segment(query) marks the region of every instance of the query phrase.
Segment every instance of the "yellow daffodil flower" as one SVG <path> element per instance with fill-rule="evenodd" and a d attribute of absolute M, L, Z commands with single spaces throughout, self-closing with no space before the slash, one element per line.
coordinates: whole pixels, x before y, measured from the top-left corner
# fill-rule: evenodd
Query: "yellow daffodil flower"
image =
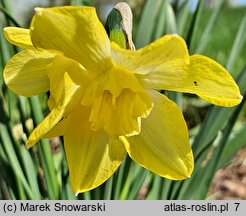
<path fill-rule="evenodd" d="M 117 169 L 127 153 L 137 163 L 149 170 L 159 175 L 170 179 L 181 180 L 191 176 L 194 162 L 186 124 L 182 114 L 176 104 L 157 91 L 161 89 L 192 93 L 215 105 L 228 106 L 235 106 L 241 102 L 240 90 L 228 72 L 219 64 L 207 57 L 200 55 L 189 55 L 185 41 L 179 35 L 166 35 L 149 45 L 136 51 L 122 49 L 110 40 L 93 7 L 73 7 L 66 6 L 53 8 L 37 8 L 29 29 L 10 27 L 4 29 L 5 36 L 9 42 L 24 49 L 10 59 L 4 70 L 4 79 L 9 88 L 18 94 L 26 96 L 36 95 L 45 92 L 50 91 L 48 103 L 51 112 L 34 130 L 27 141 L 26 145 L 29 149 L 40 139 L 63 135 L 72 188 L 77 193 L 86 191 L 95 188 L 107 180 Z"/>

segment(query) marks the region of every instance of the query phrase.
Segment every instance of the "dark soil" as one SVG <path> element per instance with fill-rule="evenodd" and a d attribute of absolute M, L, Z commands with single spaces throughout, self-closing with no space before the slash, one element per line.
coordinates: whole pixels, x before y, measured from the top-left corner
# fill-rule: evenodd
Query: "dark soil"
<path fill-rule="evenodd" d="M 246 148 L 243 148 L 236 154 L 232 160 L 231 164 L 226 167 L 219 170 L 217 172 L 214 178 L 213 183 L 210 190 L 209 195 L 211 199 L 230 200 L 228 199 L 235 200 L 233 199 L 241 200 L 245 200 L 246 198 Z"/>

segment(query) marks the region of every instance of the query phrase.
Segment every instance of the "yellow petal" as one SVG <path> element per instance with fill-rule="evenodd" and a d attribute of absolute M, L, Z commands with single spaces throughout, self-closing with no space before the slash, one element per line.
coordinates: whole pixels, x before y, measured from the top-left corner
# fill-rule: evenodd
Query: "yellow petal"
<path fill-rule="evenodd" d="M 180 37 L 176 35 L 167 35 L 158 40 L 146 47 L 141 49 L 136 52 L 128 51 L 123 51 L 112 43 L 112 57 L 117 64 L 123 64 L 129 70 L 134 71 L 141 84 L 148 88 L 161 89 L 196 94 L 211 103 L 222 106 L 234 106 L 240 103 L 242 98 L 238 87 L 228 72 L 220 65 L 218 63 L 207 57 L 199 55 L 188 56 L 188 51 L 184 40 Z"/>
<path fill-rule="evenodd" d="M 4 69 L 4 76 L 5 82 L 11 90 L 18 94 L 26 96 L 30 96 L 34 95 L 39 94 L 48 90 L 49 88 L 49 81 L 47 75 L 47 67 L 53 62 L 54 55 L 46 51 L 40 51 L 32 49 L 28 49 L 20 52 L 10 59 Z"/>
<path fill-rule="evenodd" d="M 5 27 L 4 30 L 4 35 L 7 40 L 12 44 L 22 48 L 27 49 L 33 48 L 32 42 L 30 36 L 30 31 L 31 30 L 22 28 L 14 27 Z"/>
<path fill-rule="evenodd" d="M 45 138 L 52 138 L 56 137 L 63 136 L 65 132 L 69 126 L 70 115 L 66 115 L 62 112 L 61 112 L 57 115 L 53 114 L 56 110 L 57 114 L 60 110 L 57 109 L 53 109 L 49 115 L 50 115 L 51 127 L 47 128 L 48 129 L 44 132 L 41 132 L 39 137 L 37 136 L 37 138 L 33 141 L 27 141 L 30 143 L 26 144 L 27 149 L 28 148 L 32 147 L 38 140 L 38 139 Z M 49 124 L 47 119 L 47 124 Z M 53 122 L 57 124 L 55 124 L 51 123 Z M 37 133 L 35 134 L 37 135 Z M 53 118 L 55 119 L 52 119 Z M 44 127 L 43 128 L 44 130 Z"/>
<path fill-rule="evenodd" d="M 188 130 L 185 121 L 181 112 L 175 103 L 169 100 L 166 96 L 162 95 L 157 92 L 152 91 L 150 93 L 154 103 L 154 107 L 150 114 L 147 118 L 142 120 L 142 129 L 140 135 L 129 137 L 121 137 L 125 144 L 126 149 L 131 158 L 140 165 L 161 176 L 171 179 L 178 180 L 184 179 L 190 176 L 193 170 L 194 162 L 191 147 L 189 141 Z"/>
<path fill-rule="evenodd" d="M 43 8 L 35 8 L 36 13 L 33 18 L 30 29 L 31 31 L 31 38 L 35 47 L 40 48 L 61 51 L 66 56 L 79 62 L 87 69 L 94 72 L 99 72 L 105 69 L 109 66 L 110 44 L 108 37 L 104 28 L 98 19 L 95 8 L 91 7 L 81 7 L 77 6 L 71 7 L 63 6 L 65 7 Z"/>
<path fill-rule="evenodd" d="M 62 90 L 61 88 L 62 94 L 60 94 L 60 99 L 58 104 L 57 105 L 49 114 L 33 131 L 29 137 L 26 143 L 26 147 L 29 148 L 33 146 L 37 141 L 43 137 L 50 131 L 59 124 L 59 122 L 67 118 L 70 113 L 72 109 L 76 109 L 76 103 L 79 104 L 80 92 L 80 87 L 73 82 L 68 74 L 69 73 L 64 73 L 64 79 L 59 84 L 63 86 Z"/>
<path fill-rule="evenodd" d="M 227 71 L 220 65 L 218 63 L 207 57 L 199 55 L 194 55 L 190 57 L 190 64 L 184 64 L 184 62 L 176 60 L 168 63 L 168 65 L 161 65 L 155 70 L 151 71 L 147 74 L 138 76 L 141 83 L 148 88 L 162 89 L 169 90 L 178 91 L 197 94 L 197 95 L 211 103 L 222 106 L 234 106 L 240 103 L 242 98 L 238 87 L 233 79 Z"/>
<path fill-rule="evenodd" d="M 220 65 L 218 63 L 207 57 L 199 55 L 194 55 L 190 57 L 191 63 L 189 69 L 189 73 L 193 73 L 193 80 L 195 76 L 194 70 L 195 72 L 196 70 L 197 80 L 193 81 L 195 89 L 193 92 L 205 100 L 216 105 L 229 107 L 237 105 L 242 101 L 242 97 L 240 94 L 239 88 L 229 73 Z"/>
<path fill-rule="evenodd" d="M 48 103 L 50 105 L 49 108 L 52 109 L 55 104 L 57 105 L 60 101 L 63 96 L 63 92 L 65 84 L 64 79 L 64 74 L 67 73 L 74 84 L 79 85 L 82 93 L 87 86 L 90 81 L 90 73 L 83 68 L 79 63 L 71 59 L 65 57 L 61 55 L 56 55 L 52 63 L 47 69 L 47 75 L 49 79 L 50 85 L 50 96 Z"/>
<path fill-rule="evenodd" d="M 37 143 L 40 139 L 44 137 L 45 134 L 49 132 L 52 128 L 56 126 L 63 117 L 65 111 L 57 109 L 53 109 L 45 119 L 33 130 L 27 141 L 25 145 L 27 147 L 25 148 L 30 148 Z"/>
<path fill-rule="evenodd" d="M 70 126 L 68 127 L 64 136 L 65 150 L 70 174 L 70 178 L 73 191 L 77 193 L 84 192 L 93 189 L 97 187 L 103 183 L 114 173 L 121 163 L 126 153 L 124 146 L 119 140 L 115 140 L 109 139 L 106 133 L 102 131 L 94 132 L 90 130 L 90 126 L 88 122 L 88 118 L 89 112 L 79 112 L 74 113 L 73 117 L 70 121 Z"/>
<path fill-rule="evenodd" d="M 175 34 L 171 35 L 166 35 L 147 46 L 136 51 L 126 50 L 120 48 L 120 47 L 113 43 L 111 45 L 112 58 L 117 64 L 128 69 L 128 70 L 133 71 L 140 74 L 147 74 L 154 71 L 158 71 L 163 72 L 163 67 L 161 71 L 159 69 L 161 65 L 168 67 L 169 63 L 173 61 L 173 60 L 177 60 L 181 61 L 185 63 L 189 63 L 189 56 L 186 44 L 182 38 Z"/>
<path fill-rule="evenodd" d="M 49 138 L 57 136 L 63 136 L 67 126 L 67 123 L 70 117 L 70 113 L 73 112 L 80 103 L 84 92 L 87 85 L 90 81 L 88 72 L 84 70 L 82 66 L 77 62 L 73 60 L 60 55 L 56 55 L 53 62 L 48 69 L 48 75 L 50 82 L 50 94 L 49 98 L 48 103 L 50 110 L 57 109 L 61 104 L 64 99 L 64 93 L 66 86 L 66 82 L 64 82 L 64 75 L 67 73 L 72 82 L 77 89 L 76 86 L 80 86 L 78 91 L 76 91 L 76 95 L 71 95 L 69 103 L 66 108 L 67 112 L 64 112 L 63 116 L 55 126 L 47 132 L 44 136 L 45 138 Z M 66 91 L 71 92 L 71 89 Z"/>

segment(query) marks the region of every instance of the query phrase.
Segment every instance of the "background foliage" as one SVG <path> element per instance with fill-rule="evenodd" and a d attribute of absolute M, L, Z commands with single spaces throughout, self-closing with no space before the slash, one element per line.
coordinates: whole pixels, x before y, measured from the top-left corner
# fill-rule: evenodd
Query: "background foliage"
<path fill-rule="evenodd" d="M 33 129 L 49 111 L 46 105 L 47 94 L 28 98 L 16 95 L 7 88 L 3 80 L 2 73 L 5 63 L 19 50 L 5 41 L 1 29 L 0 34 L 0 199 L 136 199 L 140 198 L 149 199 L 207 199 L 210 186 L 215 173 L 220 168 L 228 164 L 232 156 L 246 144 L 246 129 L 244 100 L 239 106 L 232 108 L 216 107 L 205 102 L 192 95 L 170 92 L 163 92 L 176 101 L 184 113 L 190 132 L 190 137 L 195 158 L 195 171 L 190 179 L 183 181 L 171 181 L 160 177 L 138 166 L 127 157 L 119 169 L 106 183 L 92 191 L 80 194 L 76 198 L 70 188 L 68 170 L 61 137 L 48 140 L 44 139 L 30 150 L 26 150 L 24 146 L 27 137 Z M 245 8 L 231 8 L 226 0 L 217 1 L 199 0 L 197 5 L 193 0 L 178 1 L 158 0 L 139 0 L 137 1 L 128 1 L 134 11 L 134 41 L 137 48 L 143 47 L 163 35 L 169 33 L 177 33 L 184 37 L 187 42 L 191 54 L 200 53 L 211 57 L 226 67 L 237 81 L 242 93 L 246 98 L 246 51 L 245 47 L 246 23 Z M 32 10 L 25 12 L 23 20 L 17 18 L 13 5 L 15 1 L 1 0 L 0 9 L 1 13 L 0 20 L 0 29 L 8 25 L 27 27 L 32 15 Z M 111 5 L 106 1 L 72 0 L 70 1 L 45 1 L 49 7 L 59 4 L 84 5 L 95 5 L 103 21 Z"/>

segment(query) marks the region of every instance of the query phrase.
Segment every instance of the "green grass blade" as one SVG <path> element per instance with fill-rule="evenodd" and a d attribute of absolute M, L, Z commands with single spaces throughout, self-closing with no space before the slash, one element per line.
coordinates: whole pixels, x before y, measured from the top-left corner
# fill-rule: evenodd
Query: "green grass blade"
<path fill-rule="evenodd" d="M 220 161 L 218 166 L 221 167 L 227 164 L 236 152 L 242 148 L 246 145 L 246 123 L 242 123 L 235 131 L 231 133 L 230 138 L 226 144 L 224 149 L 223 150 Z"/>
<path fill-rule="evenodd" d="M 133 180 L 132 179 L 134 178 L 133 175 L 134 172 L 136 167 L 134 163 L 132 162 L 131 161 L 129 169 L 127 173 L 128 174 L 124 182 L 124 186 L 123 184 L 122 188 L 119 198 L 120 200 L 124 200 L 127 199 L 128 193 L 129 193 L 131 184 Z"/>
<path fill-rule="evenodd" d="M 211 15 L 209 19 L 206 23 L 205 29 L 202 34 L 200 38 L 199 39 L 199 43 L 197 43 L 197 47 L 196 48 L 195 53 L 203 53 L 204 50 L 211 39 L 211 33 L 214 27 L 219 15 L 220 14 L 222 9 L 226 2 L 223 0 L 221 0 L 217 6 L 218 7 L 213 8 L 212 12 L 211 10 Z"/>
<path fill-rule="evenodd" d="M 119 199 L 122 200 L 131 199 L 135 199 L 148 174 L 148 171 L 144 169 L 138 165 L 133 162 L 131 162 L 131 165 L 129 171 L 128 169 L 128 174 L 123 186 L 121 192 Z"/>
<path fill-rule="evenodd" d="M 29 131 L 26 124 L 27 121 L 30 116 L 30 113 L 28 111 L 28 100 L 27 98 L 22 96 L 18 96 L 18 108 L 20 112 L 20 117 L 22 125 L 23 131 L 28 137 L 29 135 Z"/>
<path fill-rule="evenodd" d="M 54 199 L 58 199 L 60 191 L 59 190 L 59 184 L 58 179 L 56 175 L 56 171 L 52 153 L 51 148 L 49 143 L 47 139 L 43 139 L 41 140 L 40 141 L 40 152 L 42 160 L 41 159 L 42 163 L 45 172 L 45 176 L 47 180 L 48 191 L 51 197 L 49 198 Z M 33 117 L 35 124 L 36 125 L 43 120 L 43 115 L 40 102 L 38 96 L 34 96 L 30 98 L 31 109 L 32 108 Z"/>
<path fill-rule="evenodd" d="M 99 200 L 103 199 L 103 197 L 102 199 L 103 195 L 102 191 L 103 193 L 103 189 L 105 185 L 104 183 L 102 186 L 98 187 L 93 190 L 92 191 L 92 199 L 95 200 Z"/>
<path fill-rule="evenodd" d="M 187 46 L 189 47 L 190 53 L 194 53 L 195 49 L 195 43 L 197 35 L 199 25 L 202 13 L 204 3 L 203 5 L 204 0 L 199 0 L 199 2 L 195 12 L 193 15 L 189 31 L 188 32 L 187 38 L 186 43 L 187 41 Z"/>
<path fill-rule="evenodd" d="M 186 34 L 186 30 L 188 26 L 189 22 L 189 20 L 191 12 L 190 7 L 192 3 L 193 0 L 187 0 L 186 2 L 185 0 L 179 9 L 176 17 L 177 21 L 177 30 L 178 34 L 184 37 L 185 37 Z"/>
<path fill-rule="evenodd" d="M 168 2 L 169 1 L 166 0 L 162 1 L 162 2 L 160 6 L 159 15 L 157 18 L 158 19 L 157 22 L 156 28 L 154 30 L 154 35 L 153 40 L 155 40 L 159 38 L 163 35 L 165 28 L 166 23 L 167 21 L 166 14 L 167 10 Z"/>
<path fill-rule="evenodd" d="M 154 0 L 156 1 L 151 0 L 147 0 L 147 1 L 145 4 L 139 24 L 136 37 L 135 44 L 136 48 L 140 48 L 150 43 L 152 36 L 156 20 L 161 2 L 161 0 Z"/>
<path fill-rule="evenodd" d="M 245 143 L 246 138 L 245 140 L 244 138 L 246 133 L 245 132 L 245 124 L 242 124 L 238 131 L 237 130 L 236 136 L 235 134 L 234 137 L 232 133 L 232 137 L 228 142 L 225 147 L 225 148 L 222 153 L 220 164 L 219 166 L 223 166 L 221 165 L 224 164 L 232 157 L 234 153 L 242 147 Z M 238 80 L 238 84 L 241 90 L 241 92 L 246 92 L 246 64 L 244 68 L 241 72 L 237 79 Z"/>
<path fill-rule="evenodd" d="M 41 199 L 42 197 L 40 193 L 37 176 L 37 170 L 35 166 L 34 167 L 34 162 L 32 158 L 31 157 L 30 153 L 23 147 L 25 146 L 21 146 L 21 151 L 24 164 L 24 168 L 27 178 L 29 184 L 33 195 L 33 197 L 36 201 L 37 200 Z"/>
<path fill-rule="evenodd" d="M 220 160 L 223 150 L 231 132 L 234 125 L 240 112 L 245 101 L 245 99 L 244 99 L 241 104 L 239 104 L 231 117 L 228 122 L 228 123 L 223 132 L 223 135 L 218 145 L 214 151 L 210 159 L 207 164 L 206 168 L 203 172 L 207 174 L 203 176 L 203 177 L 200 182 L 200 184 L 196 191 L 193 195 L 192 199 L 205 199 L 214 175 L 218 167 L 218 161 Z"/>
<path fill-rule="evenodd" d="M 90 191 L 86 192 L 84 192 L 83 195 L 83 199 L 86 200 L 92 200 L 92 195 Z"/>
<path fill-rule="evenodd" d="M 132 184 L 131 189 L 127 197 L 128 200 L 131 200 L 136 199 L 139 194 L 139 193 L 141 189 L 144 185 L 144 183 L 149 173 L 149 171 L 140 167 L 140 169 L 137 176 L 134 180 Z"/>
<path fill-rule="evenodd" d="M 34 199 L 34 197 L 31 190 L 29 185 L 22 170 L 22 168 L 19 162 L 13 146 L 12 143 L 7 127 L 1 123 L 0 124 L 0 133 L 3 146 L 7 155 L 8 160 L 11 166 L 16 177 L 16 178 L 20 179 L 21 182 L 29 199 Z"/>
<path fill-rule="evenodd" d="M 166 13 L 166 31 L 164 31 L 168 34 L 170 34 L 177 33 L 177 29 L 176 18 L 172 7 L 169 3 L 167 6 Z"/>
<path fill-rule="evenodd" d="M 61 186 L 62 184 L 61 193 L 61 199 L 70 200 L 75 200 L 79 197 L 76 197 L 74 192 L 72 190 L 70 181 L 69 176 L 68 165 L 66 159 L 64 147 L 63 140 L 62 138 L 60 139 L 61 143 L 60 145 L 61 157 L 62 157 L 61 162 L 60 168 L 61 170 Z"/>
<path fill-rule="evenodd" d="M 1 6 L 0 7 L 0 11 L 3 12 L 4 16 L 5 14 L 6 19 L 13 23 L 16 27 L 20 27 L 19 23 L 16 21 L 8 11 L 9 10 L 7 10 Z"/>
<path fill-rule="evenodd" d="M 103 196 L 103 200 L 111 200 L 112 198 L 112 193 L 113 185 L 114 175 L 110 177 L 105 183 L 105 188 L 103 192 L 104 192 Z"/>
<path fill-rule="evenodd" d="M 119 169 L 115 175 L 116 175 L 115 186 L 113 195 L 113 199 L 116 200 L 120 199 L 120 194 L 123 187 L 124 181 L 126 180 L 126 176 L 130 168 L 131 160 L 128 156 L 126 156 L 119 168 Z"/>
<path fill-rule="evenodd" d="M 95 3 L 90 0 L 71 0 L 70 6 L 71 5 L 82 5 L 91 6 Z"/>
<path fill-rule="evenodd" d="M 246 15 L 245 15 L 241 22 L 235 39 L 233 45 L 232 49 L 230 53 L 230 55 L 227 62 L 226 68 L 230 71 L 235 63 L 242 48 L 245 42 L 246 26 Z M 236 77 L 238 74 L 237 75 L 234 71 L 232 74 L 232 76 Z"/>
<path fill-rule="evenodd" d="M 0 200 L 8 200 L 15 199 L 15 197 L 10 194 L 13 194 L 10 184 L 11 184 L 10 181 L 6 181 L 7 177 L 7 174 L 5 170 L 6 168 L 6 163 L 3 162 L 3 158 L 2 153 L 3 155 L 3 150 L 1 142 L 0 143 L 0 171 L 1 169 L 0 178 Z"/>
<path fill-rule="evenodd" d="M 148 189 L 148 195 L 147 193 L 146 199 L 150 200 L 154 200 L 161 199 L 161 195 L 162 191 L 159 189 L 162 188 L 163 184 L 163 178 L 157 175 L 153 174 L 152 173 L 153 177 L 153 183 L 151 189 L 149 186 Z"/>
<path fill-rule="evenodd" d="M 163 179 L 163 185 L 161 189 L 162 190 L 161 197 L 162 200 L 166 200 L 170 199 L 170 195 L 173 182 L 173 181 L 167 179 Z"/>
<path fill-rule="evenodd" d="M 4 66 L 9 59 L 15 54 L 13 46 L 8 44 L 3 35 L 3 31 L 2 30 L 4 26 L 3 26 L 1 22 L 0 25 L 0 29 L 1 27 L 0 36 L 0 59 L 1 59 L 0 61 L 2 66 Z"/>

